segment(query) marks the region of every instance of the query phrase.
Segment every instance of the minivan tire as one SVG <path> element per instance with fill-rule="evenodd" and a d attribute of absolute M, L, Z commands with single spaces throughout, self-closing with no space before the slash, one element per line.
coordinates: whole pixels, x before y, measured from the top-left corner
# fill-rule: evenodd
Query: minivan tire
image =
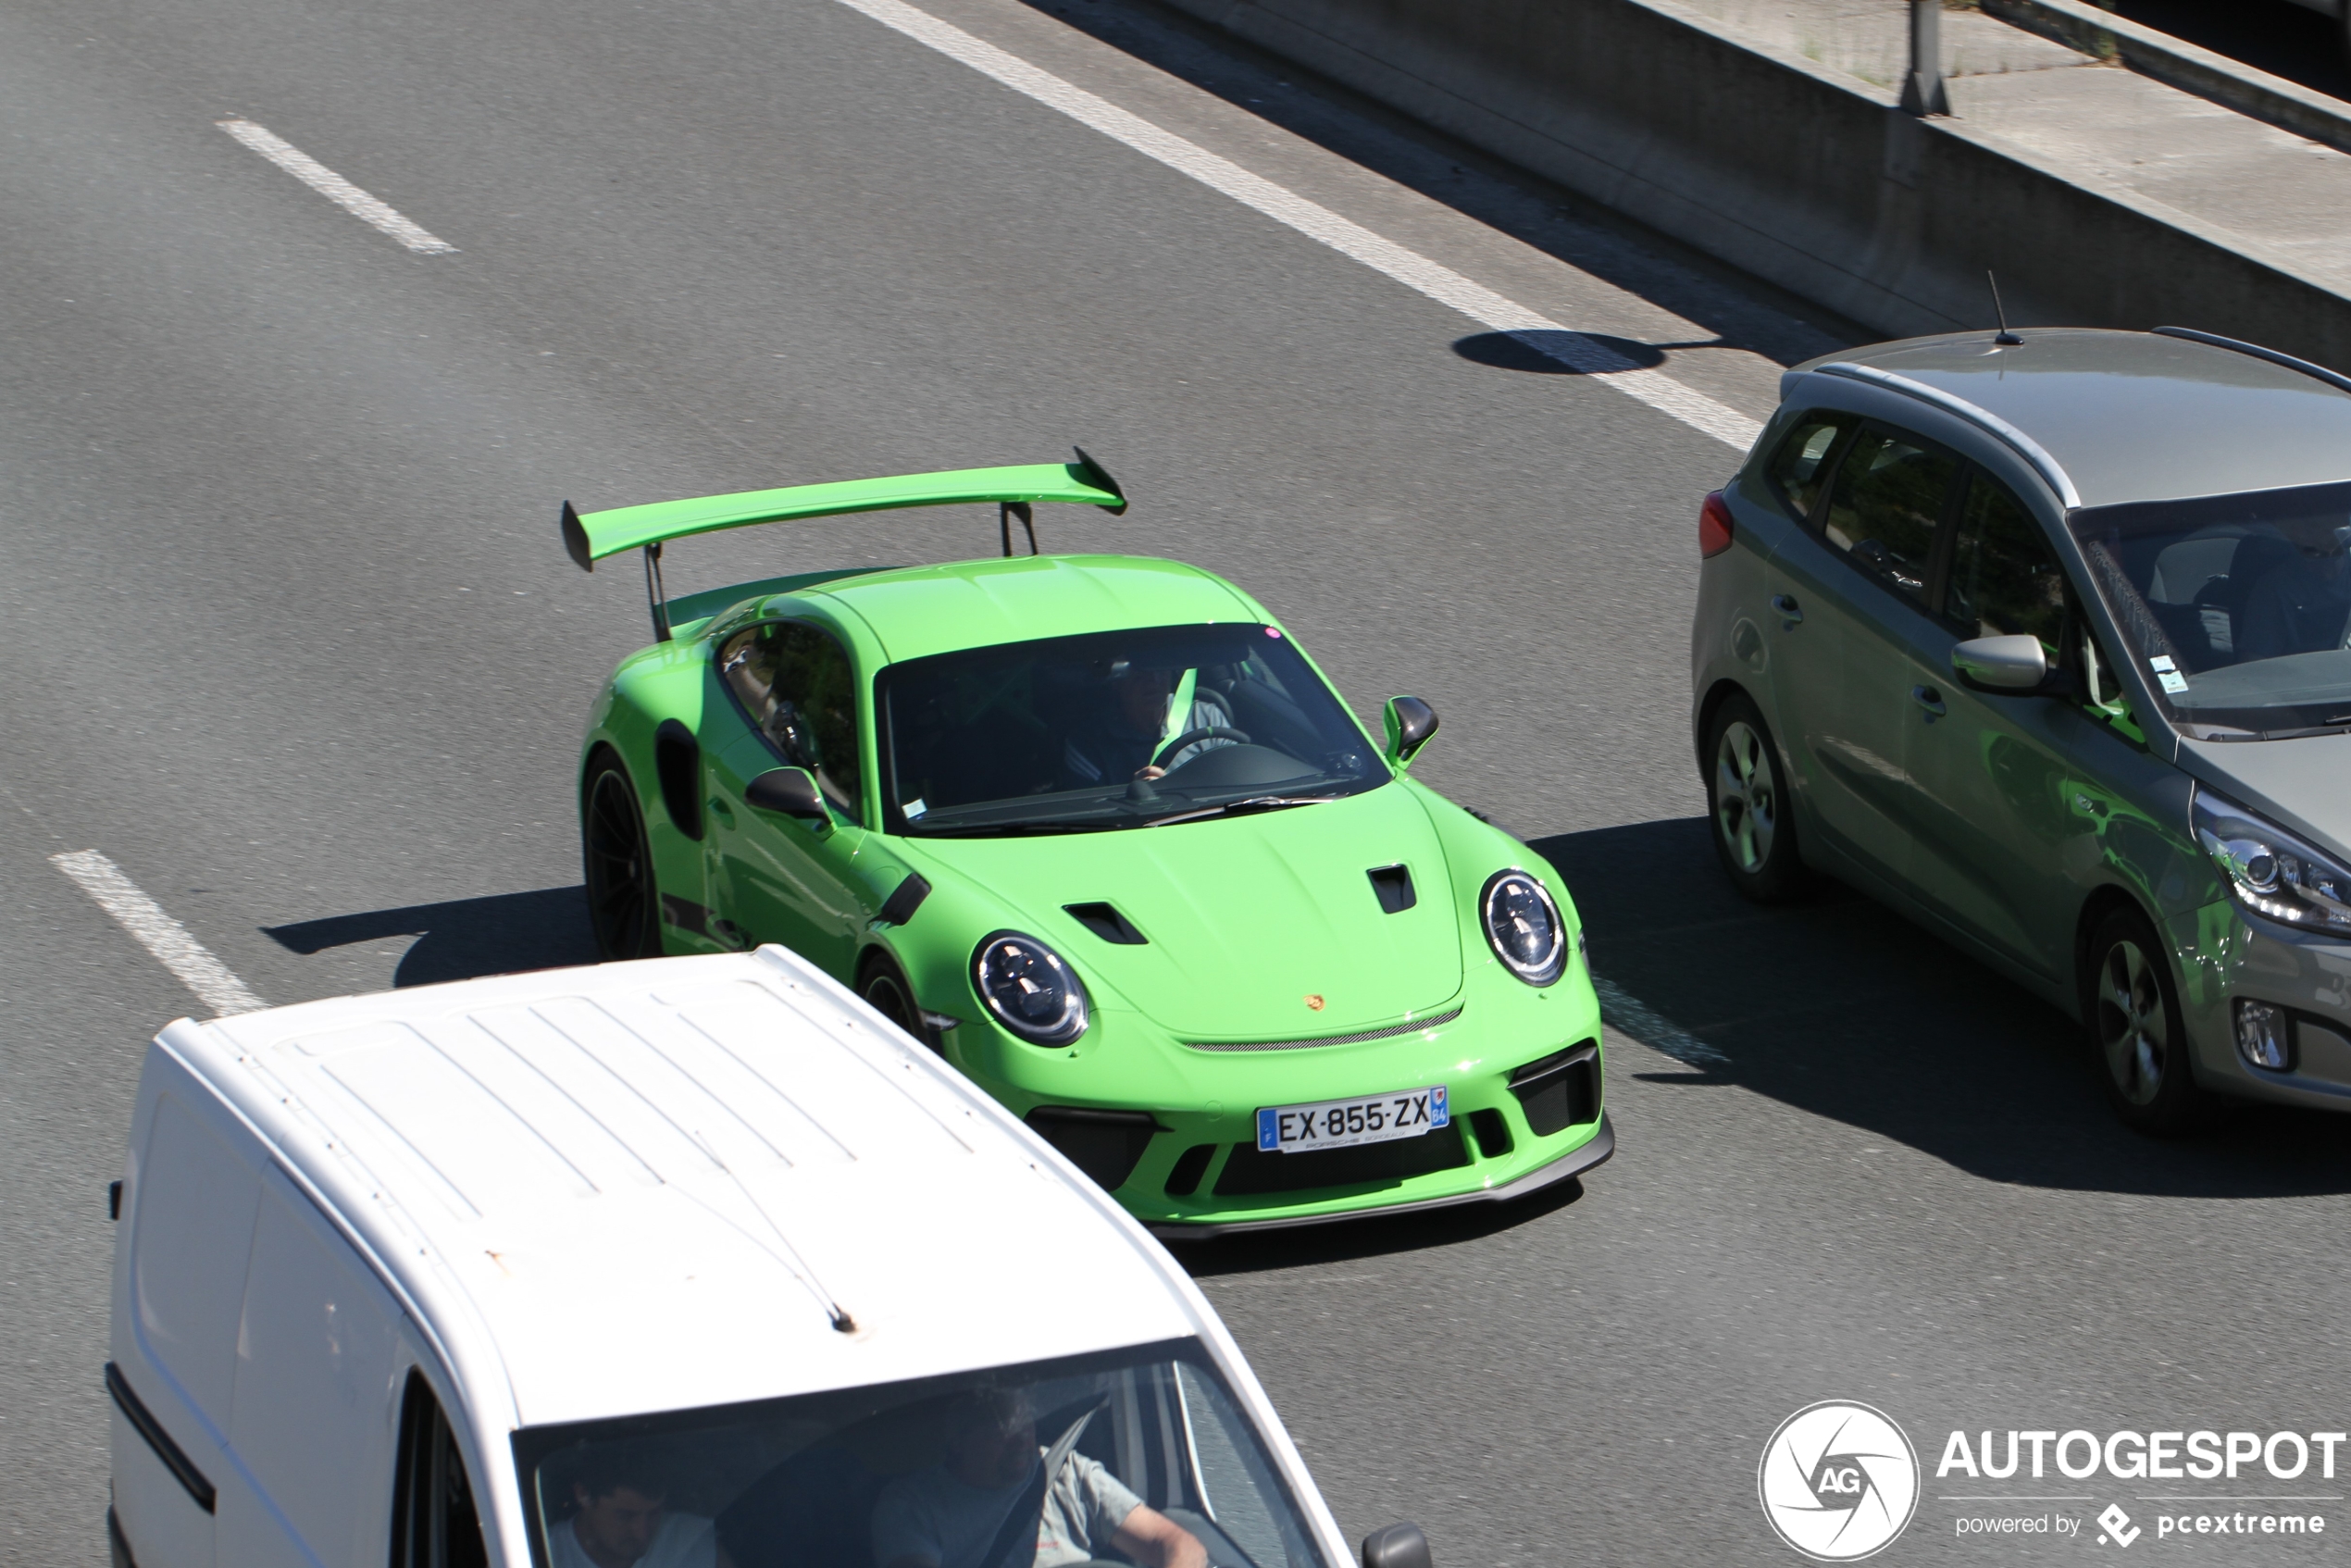
<path fill-rule="evenodd" d="M 2149 920 L 2135 907 L 2118 907 L 2101 917 L 2092 932 L 2082 981 L 2084 1023 L 2111 1106 L 2124 1124 L 2146 1135 L 2163 1137 L 2188 1131 L 2208 1117 L 2212 1101 L 2195 1080 L 2189 1043 L 2166 949 Z"/>
<path fill-rule="evenodd" d="M 1767 904 L 1789 902 L 1807 891 L 1810 878 L 1798 852 L 1792 798 L 1786 789 L 1785 768 L 1770 729 L 1753 701 L 1741 691 L 1723 697 L 1709 721 L 1703 753 L 1710 830 L 1718 856 L 1735 888 L 1750 901 Z"/>
<path fill-rule="evenodd" d="M 661 956 L 663 946 L 658 892 L 641 808 L 624 765 L 612 752 L 601 752 L 591 765 L 581 795 L 583 875 L 591 928 L 600 956 L 608 961 Z"/>

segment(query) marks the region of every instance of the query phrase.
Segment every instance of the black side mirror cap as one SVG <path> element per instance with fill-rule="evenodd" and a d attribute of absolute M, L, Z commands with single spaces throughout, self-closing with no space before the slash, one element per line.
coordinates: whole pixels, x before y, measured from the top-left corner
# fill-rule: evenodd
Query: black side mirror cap
<path fill-rule="evenodd" d="M 1431 1568 L 1430 1548 L 1424 1533 L 1414 1524 L 1403 1521 L 1375 1531 L 1363 1537 L 1361 1548 L 1362 1568 Z"/>
<path fill-rule="evenodd" d="M 1439 722 L 1432 707 L 1423 700 L 1411 695 L 1399 695 L 1389 700 L 1385 708 L 1386 754 L 1397 765 L 1405 765 L 1437 731 Z"/>
<path fill-rule="evenodd" d="M 751 807 L 816 824 L 829 823 L 829 815 L 814 778 L 803 768 L 782 766 L 768 770 L 751 780 L 744 792 L 744 800 Z"/>

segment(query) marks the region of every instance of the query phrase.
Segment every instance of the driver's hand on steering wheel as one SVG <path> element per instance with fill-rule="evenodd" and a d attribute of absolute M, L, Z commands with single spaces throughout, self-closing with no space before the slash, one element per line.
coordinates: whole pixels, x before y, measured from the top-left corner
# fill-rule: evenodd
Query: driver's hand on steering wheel
<path fill-rule="evenodd" d="M 1165 776 L 1166 768 L 1154 765 L 1148 765 L 1136 770 L 1132 776 L 1133 779 L 1148 781 L 1159 779 Z"/>

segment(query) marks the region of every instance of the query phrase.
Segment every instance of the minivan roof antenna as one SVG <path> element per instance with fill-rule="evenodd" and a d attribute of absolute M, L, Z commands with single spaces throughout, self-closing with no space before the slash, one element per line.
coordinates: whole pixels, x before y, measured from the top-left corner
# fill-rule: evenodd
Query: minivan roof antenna
<path fill-rule="evenodd" d="M 2023 341 L 2009 329 L 1996 286 L 1996 280 L 1992 270 L 1987 269 L 1986 276 L 1995 306 L 1998 328 L 1994 342 L 1998 346 L 2018 346 Z"/>

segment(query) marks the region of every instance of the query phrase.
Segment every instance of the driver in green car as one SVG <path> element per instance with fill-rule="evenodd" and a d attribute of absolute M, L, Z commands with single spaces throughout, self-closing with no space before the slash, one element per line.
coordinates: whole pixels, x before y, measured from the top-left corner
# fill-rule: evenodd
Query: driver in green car
<path fill-rule="evenodd" d="M 1236 743 L 1230 740 L 1208 738 L 1194 741 L 1167 755 L 1158 754 L 1167 741 L 1206 730 L 1235 731 L 1234 721 L 1223 700 L 1197 684 L 1197 671 L 1148 666 L 1122 658 L 1111 665 L 1109 715 L 1088 715 L 1098 721 L 1067 740 L 1063 755 L 1069 787 L 1084 787 L 1123 778 L 1153 781 L 1208 749 Z M 1183 713 L 1181 723 L 1170 719 L 1171 709 Z"/>

